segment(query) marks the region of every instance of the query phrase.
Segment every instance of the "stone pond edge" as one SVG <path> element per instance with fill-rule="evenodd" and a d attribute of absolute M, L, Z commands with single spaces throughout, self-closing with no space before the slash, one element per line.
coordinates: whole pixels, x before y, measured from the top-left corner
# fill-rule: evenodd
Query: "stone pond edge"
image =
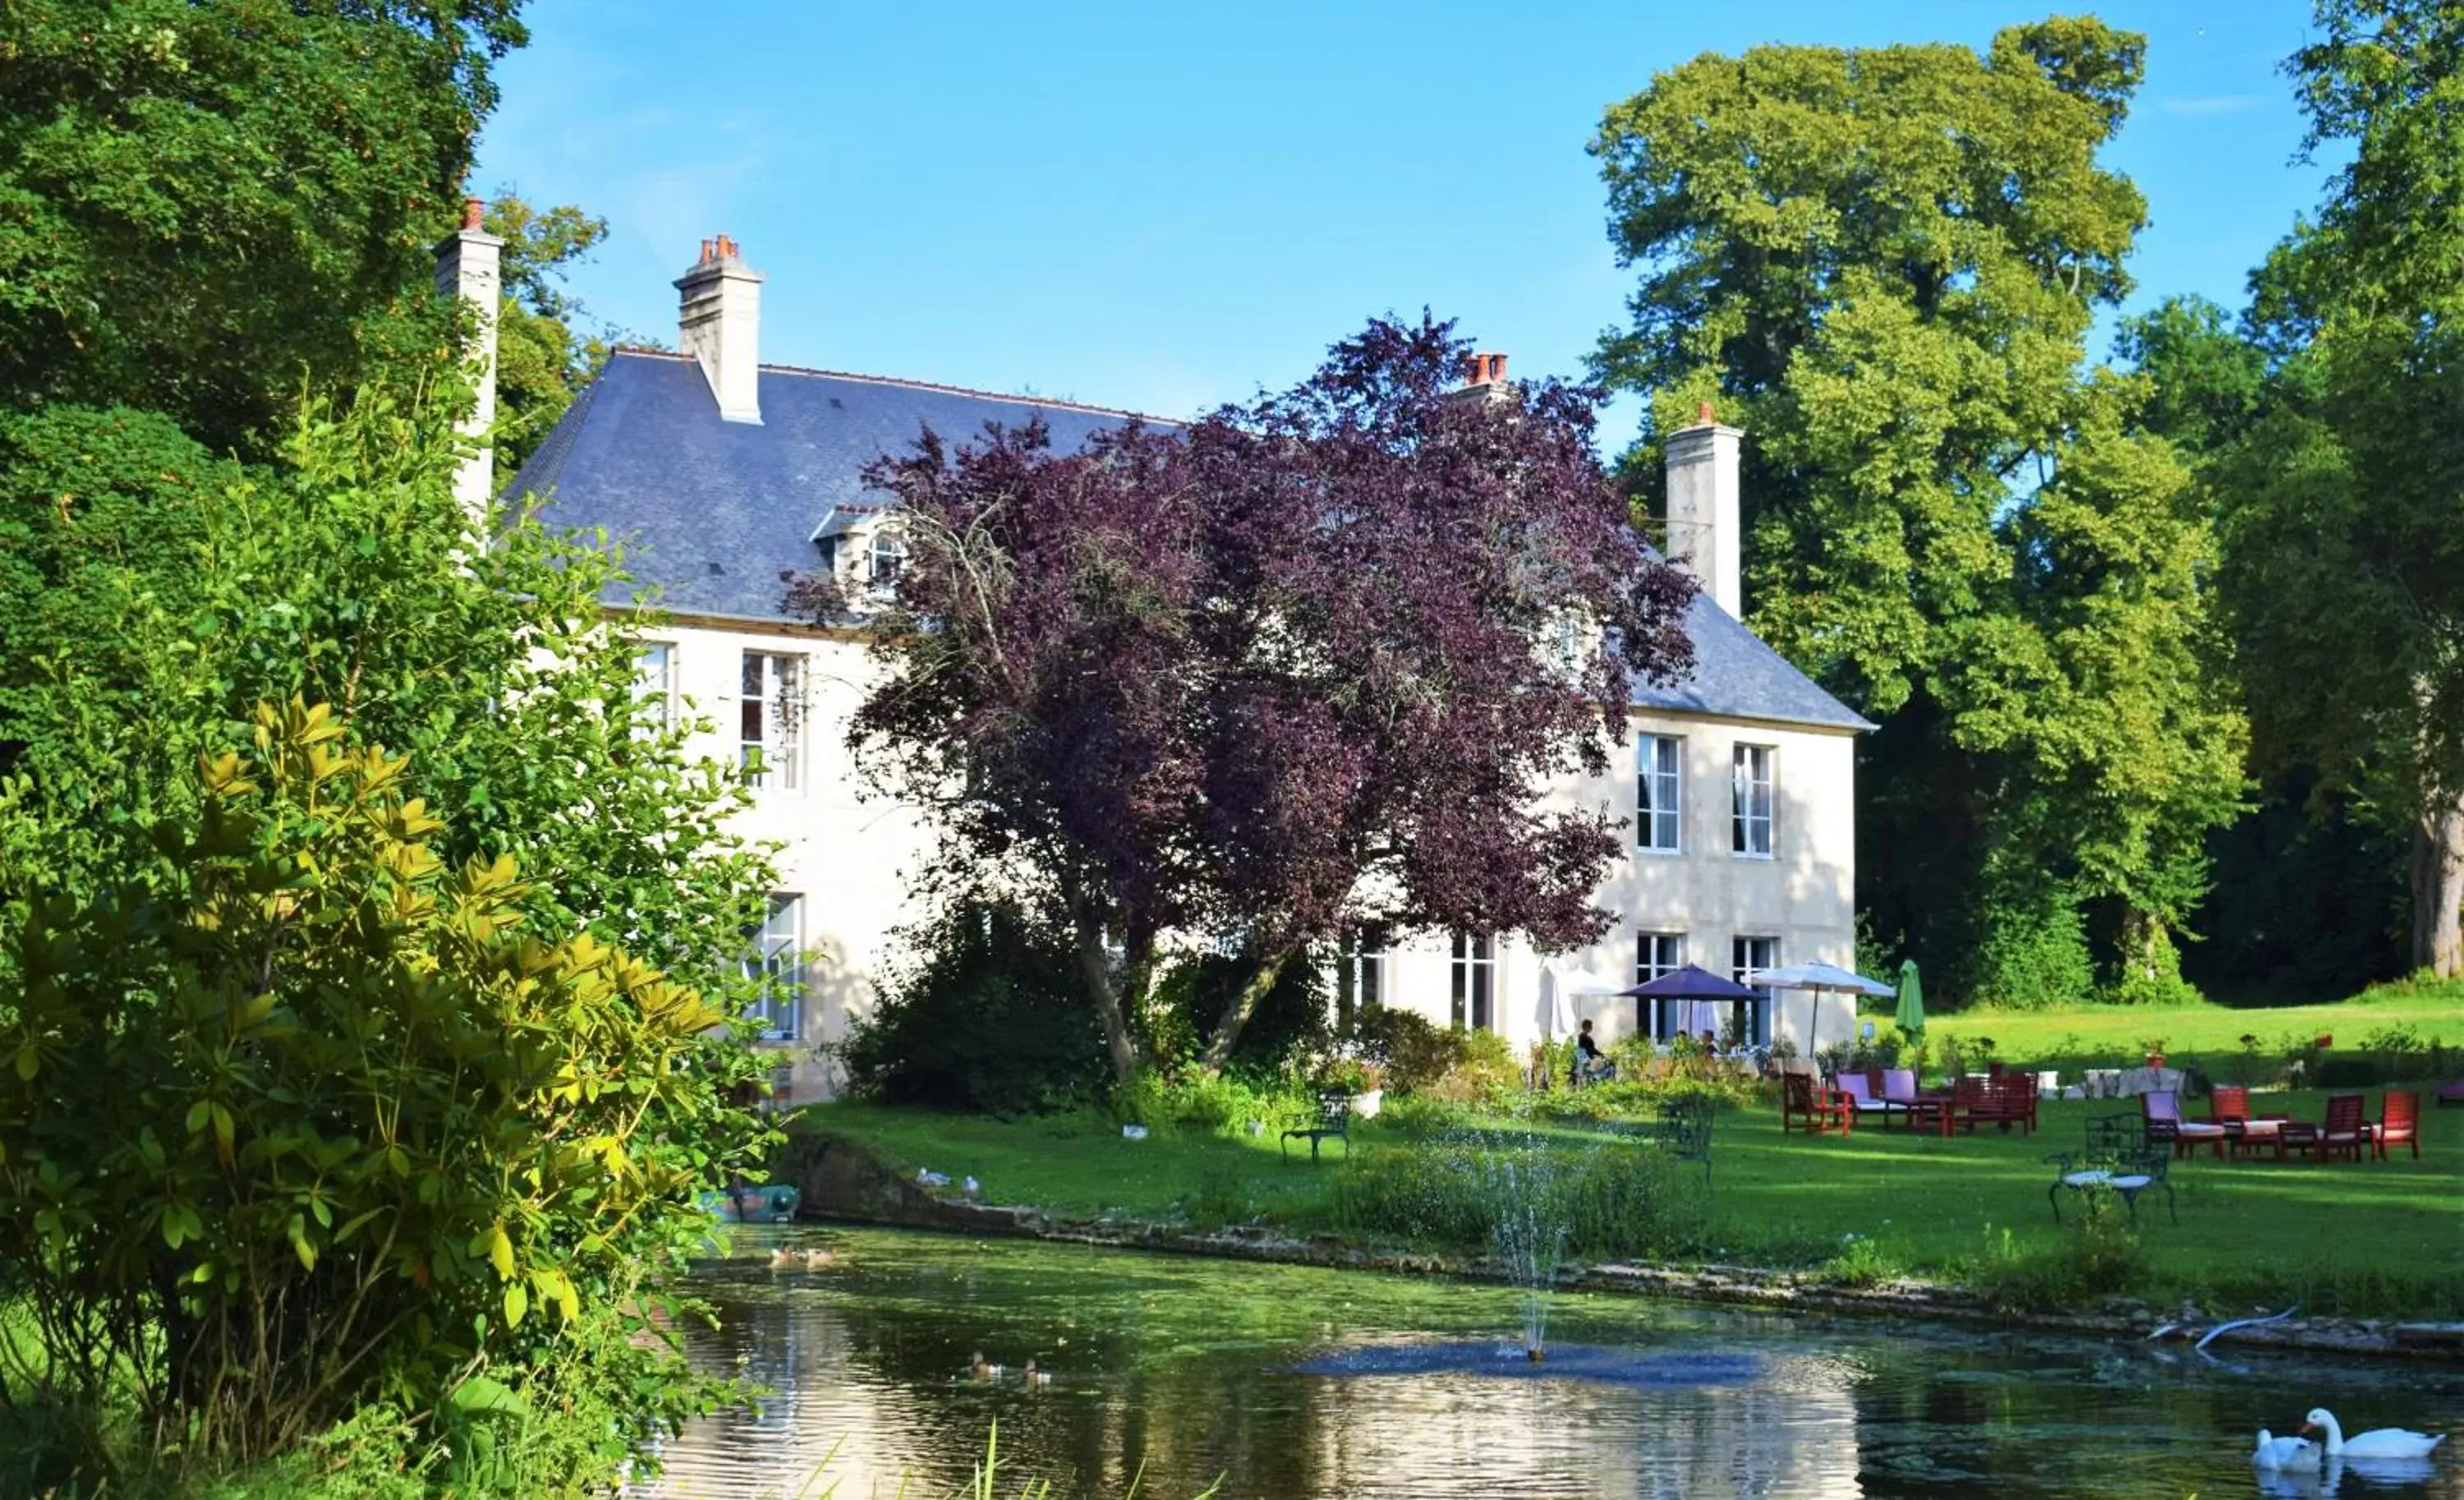
<path fill-rule="evenodd" d="M 985 1204 L 943 1198 L 891 1170 L 865 1143 L 849 1136 L 815 1132 L 794 1136 L 777 1163 L 777 1178 L 800 1189 L 803 1218 L 1286 1265 L 1387 1271 L 1500 1284 L 1510 1278 L 1482 1259 L 1370 1248 L 1329 1235 L 1295 1237 L 1250 1225 L 1205 1232 L 1179 1224 L 1120 1216 L 1072 1218 L 1031 1207 Z M 2176 1320 L 2136 1300 L 2111 1299 L 2096 1312 L 2035 1312 L 1998 1309 L 1957 1288 L 1911 1279 L 1855 1288 L 1763 1268 L 1717 1266 L 1687 1268 L 1639 1264 L 1569 1265 L 1555 1285 L 1563 1290 L 1672 1297 L 1708 1303 L 1866 1316 L 1912 1316 L 1952 1322 L 2145 1341 L 2159 1329 L 2178 1325 L 2179 1337 L 2193 1337 L 2215 1320 Z M 2315 1317 L 2228 1330 L 2211 1345 L 2464 1362 L 2464 1323 Z"/>

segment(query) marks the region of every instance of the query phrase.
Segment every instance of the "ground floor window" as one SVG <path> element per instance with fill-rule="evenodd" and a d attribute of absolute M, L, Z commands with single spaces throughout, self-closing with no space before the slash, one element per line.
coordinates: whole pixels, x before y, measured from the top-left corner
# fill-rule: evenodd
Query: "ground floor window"
<path fill-rule="evenodd" d="M 1457 933 L 1453 938 L 1451 975 L 1451 1021 L 1456 1029 L 1493 1029 L 1496 967 L 1494 942 L 1492 936 Z"/>
<path fill-rule="evenodd" d="M 1338 1015 L 1347 1018 L 1385 1004 L 1389 936 L 1383 924 L 1366 923 L 1347 927 L 1338 946 L 1335 979 Z"/>
<path fill-rule="evenodd" d="M 1683 934 L 1648 932 L 1638 935 L 1635 981 L 1639 985 L 1664 977 L 1685 964 Z M 1636 1030 L 1657 1041 L 1665 1041 L 1683 1028 L 1693 1002 L 1679 1000 L 1638 1000 Z"/>
<path fill-rule="evenodd" d="M 1757 987 L 1757 1000 L 1734 1002 L 1728 1033 L 1721 1038 L 1725 1043 L 1731 1035 L 1752 1046 L 1769 1046 L 1771 1032 L 1771 992 L 1757 983 L 1763 972 L 1779 966 L 1779 940 L 1774 937 L 1736 936 L 1732 941 L 1732 982 Z"/>
<path fill-rule="evenodd" d="M 784 893 L 772 895 L 767 915 L 745 962 L 745 975 L 759 988 L 755 1009 L 761 1021 L 764 1040 L 792 1040 L 799 1034 L 804 989 L 801 895 Z"/>

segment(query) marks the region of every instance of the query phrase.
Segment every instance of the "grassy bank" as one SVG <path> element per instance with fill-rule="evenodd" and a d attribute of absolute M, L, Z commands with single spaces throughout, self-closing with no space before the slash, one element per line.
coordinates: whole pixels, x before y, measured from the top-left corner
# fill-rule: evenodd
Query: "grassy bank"
<path fill-rule="evenodd" d="M 2088 1116 L 2117 1109 L 2112 1101 L 2047 1101 L 2037 1136 L 1986 1131 L 1947 1140 L 1881 1130 L 1815 1138 L 1781 1132 L 1775 1109 L 1754 1105 L 1722 1114 L 1713 1137 L 1714 1189 L 1686 1221 L 1684 1259 L 1829 1270 L 1845 1281 L 1906 1272 L 1971 1286 L 2045 1272 L 2057 1297 L 2063 1260 L 2079 1252 L 2078 1231 L 2056 1226 L 2047 1202 L 2048 1152 L 2077 1148 Z M 2161 1200 L 2143 1203 L 2144 1230 L 2118 1280 L 2141 1295 L 2196 1295 L 2219 1307 L 2300 1302 L 2315 1313 L 2464 1317 L 2464 1111 L 2426 1112 L 2422 1158 L 2334 1165 L 2191 1158 L 2173 1165 L 2180 1223 L 2167 1223 Z M 843 1104 L 811 1111 L 803 1127 L 857 1136 L 898 1166 L 979 1177 L 987 1202 L 1030 1204 L 1072 1216 L 1105 1213 L 1207 1224 L 1255 1219 L 1302 1231 L 1338 1227 L 1345 1174 L 1393 1171 L 1397 1158 L 1431 1147 L 1378 1120 L 1359 1126 L 1357 1165 L 1280 1158 L 1273 1139 L 1172 1133 L 1131 1143 L 1099 1115 L 1009 1122 Z M 2269 1094 L 2268 1108 L 2319 1118 L 2322 1093 Z"/>
<path fill-rule="evenodd" d="M 2357 1050 L 2370 1034 L 2393 1027 L 2412 1028 L 2423 1042 L 2464 1047 L 2464 980 L 2427 982 L 2404 982 L 2377 986 L 2336 1004 L 2244 1010 L 2211 1004 L 2156 1008 L 2088 1006 L 2040 1011 L 1977 1010 L 1931 1017 L 1925 1029 L 1928 1043 L 1937 1047 L 1951 1037 L 1970 1045 L 1979 1036 L 1992 1039 L 1997 1054 L 2015 1063 L 2118 1063 L 2138 1061 L 2144 1038 L 2163 1037 L 2169 1057 L 2181 1055 L 2219 1058 L 2239 1052 L 2243 1034 L 2256 1035 L 2268 1048 L 2284 1038 L 2333 1035 L 2337 1050 Z"/>

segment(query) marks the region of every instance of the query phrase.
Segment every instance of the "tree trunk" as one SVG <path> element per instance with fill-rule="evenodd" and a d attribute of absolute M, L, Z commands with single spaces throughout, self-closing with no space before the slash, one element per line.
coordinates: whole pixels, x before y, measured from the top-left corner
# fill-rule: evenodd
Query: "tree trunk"
<path fill-rule="evenodd" d="M 2445 979 L 2464 974 L 2464 794 L 2439 793 L 2431 798 L 2415 820 L 2411 879 L 2413 965 Z"/>
<path fill-rule="evenodd" d="M 1116 1083 L 1127 1084 L 1135 1073 L 1138 1058 L 1120 1000 L 1119 977 L 1114 974 L 1109 954 L 1105 950 L 1103 926 L 1087 908 L 1080 906 L 1073 915 L 1076 951 L 1083 981 L 1101 1022 Z"/>
<path fill-rule="evenodd" d="M 1206 1072 L 1218 1072 L 1224 1066 L 1243 1028 L 1265 995 L 1271 990 L 1293 954 L 1287 950 L 1260 959 L 1243 983 L 1226 1004 L 1208 1046 L 1202 1065 Z"/>

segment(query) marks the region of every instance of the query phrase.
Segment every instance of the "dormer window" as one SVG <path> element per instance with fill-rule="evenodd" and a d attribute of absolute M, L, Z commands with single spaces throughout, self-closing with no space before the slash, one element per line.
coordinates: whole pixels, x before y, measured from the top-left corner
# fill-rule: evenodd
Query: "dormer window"
<path fill-rule="evenodd" d="M 887 593 L 894 590 L 907 555 L 905 546 L 896 535 L 888 530 L 875 530 L 869 548 L 867 581 L 871 589 L 878 593 Z"/>

